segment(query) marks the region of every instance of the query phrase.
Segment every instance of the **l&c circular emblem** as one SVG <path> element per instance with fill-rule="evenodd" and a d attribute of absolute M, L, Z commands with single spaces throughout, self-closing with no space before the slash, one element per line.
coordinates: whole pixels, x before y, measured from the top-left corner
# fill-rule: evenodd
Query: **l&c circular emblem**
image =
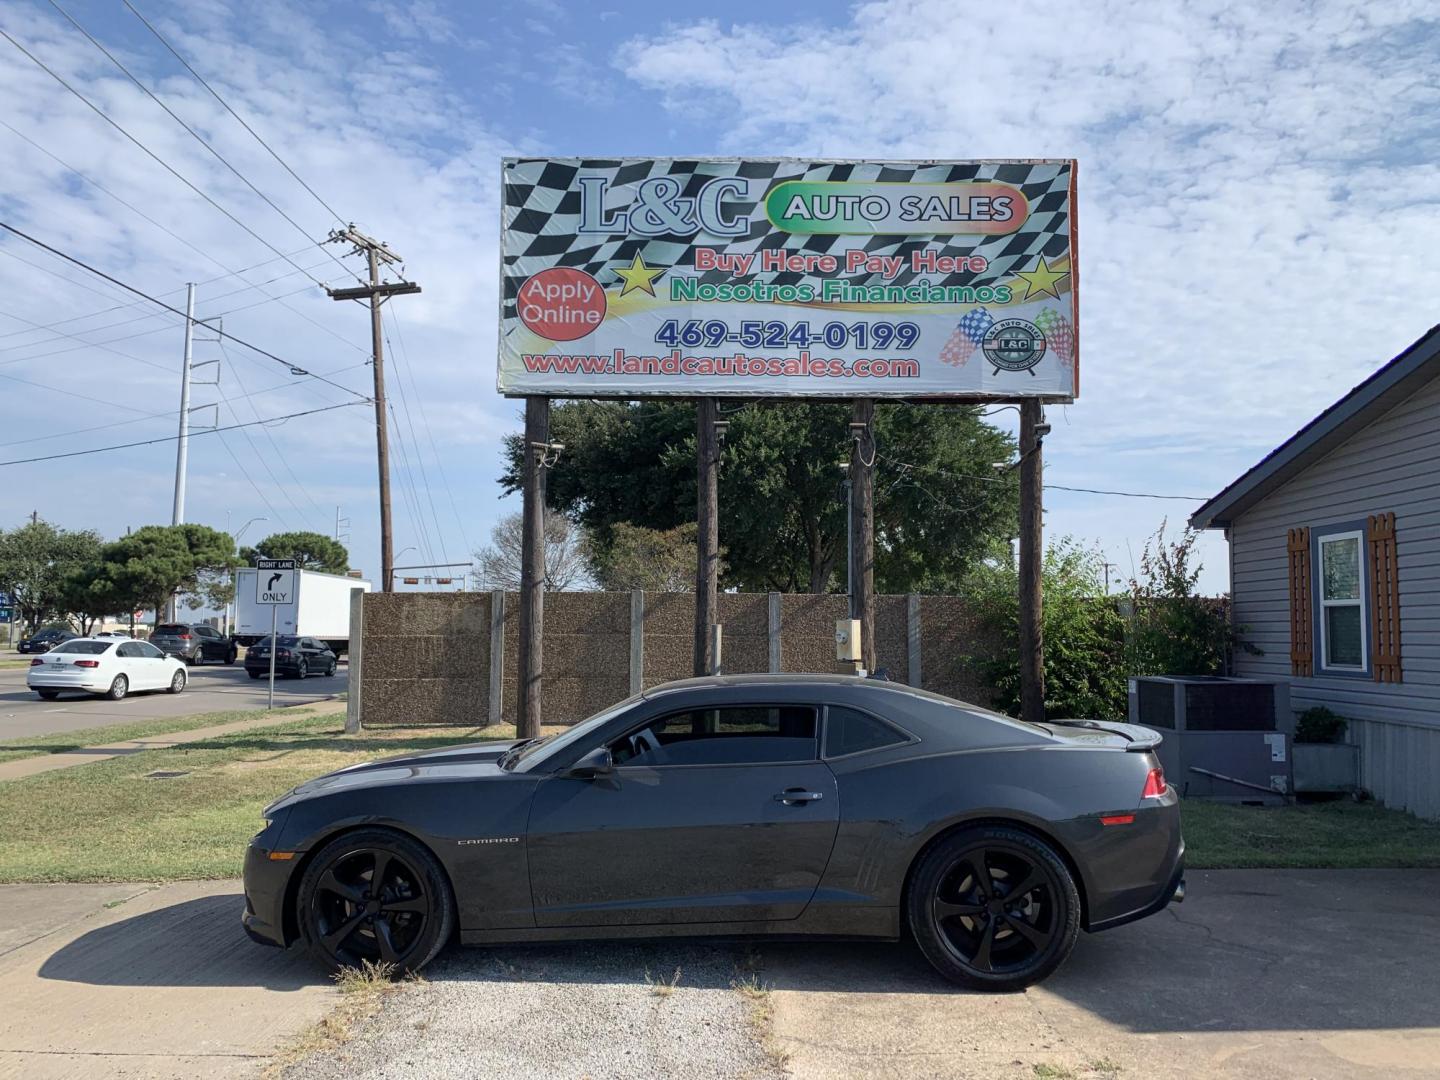
<path fill-rule="evenodd" d="M 987 331 L 982 342 L 982 349 L 987 359 L 996 369 L 1016 372 L 1032 370 L 1044 357 L 1047 347 L 1046 337 L 1037 325 L 1024 319 L 1012 318 L 994 323 Z"/>

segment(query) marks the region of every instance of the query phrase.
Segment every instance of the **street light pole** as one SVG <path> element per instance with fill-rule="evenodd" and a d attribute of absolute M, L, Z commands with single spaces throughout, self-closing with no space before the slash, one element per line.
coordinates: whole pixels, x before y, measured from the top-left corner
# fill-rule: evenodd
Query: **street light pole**
<path fill-rule="evenodd" d="M 228 638 L 233 632 L 231 611 L 235 601 L 234 592 L 235 575 L 233 567 L 229 575 L 231 590 L 231 596 L 227 600 L 225 612 L 225 634 Z M 235 547 L 235 553 L 238 557 L 240 541 L 246 531 L 253 523 L 261 521 L 269 521 L 268 517 L 258 516 L 247 520 L 236 533 L 233 539 Z"/>

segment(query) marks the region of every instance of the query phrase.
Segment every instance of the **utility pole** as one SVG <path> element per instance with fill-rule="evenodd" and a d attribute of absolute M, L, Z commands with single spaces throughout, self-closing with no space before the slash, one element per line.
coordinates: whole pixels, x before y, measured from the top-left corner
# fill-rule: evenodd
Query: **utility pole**
<path fill-rule="evenodd" d="M 1043 439 L 1050 429 L 1044 419 L 1042 405 L 1037 399 L 1027 399 L 1022 402 L 1019 447 L 1020 456 L 1019 607 L 1021 719 L 1030 722 L 1044 721 L 1043 611 L 1042 561 L 1043 557 L 1042 488 L 1043 481 L 1042 452 Z"/>
<path fill-rule="evenodd" d="M 547 468 L 553 463 L 549 432 L 550 404 L 548 397 L 526 397 L 522 492 L 522 554 L 519 623 L 518 667 L 520 682 L 516 735 L 522 739 L 539 737 L 542 720 L 543 658 L 543 601 L 545 578 L 544 512 Z"/>
<path fill-rule="evenodd" d="M 184 522 L 189 429 L 190 396 L 193 347 L 195 284 L 187 283 L 186 318 L 184 340 L 176 466 L 172 511 L 172 525 L 178 525 Z"/>
<path fill-rule="evenodd" d="M 382 574 L 382 591 L 389 592 L 393 590 L 393 538 L 391 516 L 387 411 L 384 377 L 382 303 L 392 295 L 421 292 L 420 285 L 407 281 L 385 283 L 380 280 L 380 264 L 399 264 L 402 259 L 384 244 L 361 233 L 352 224 L 341 230 L 332 230 L 329 241 L 353 244 L 352 254 L 362 252 L 367 256 L 369 283 L 358 287 L 326 290 L 333 300 L 368 301 L 371 315 L 374 402 L 376 414 L 377 460 L 379 483 Z"/>
<path fill-rule="evenodd" d="M 851 541 L 850 618 L 861 620 L 861 645 L 862 665 L 868 673 L 875 671 L 877 663 L 875 648 L 874 533 L 873 471 L 876 449 L 873 435 L 874 399 L 861 398 L 854 401 L 850 430 L 852 442 L 850 469 L 850 532 Z"/>
<path fill-rule="evenodd" d="M 716 398 L 698 398 L 697 407 L 697 566 L 695 612 L 693 670 L 696 677 L 715 673 L 716 659 L 712 629 L 718 622 L 718 491 L 719 439 Z"/>

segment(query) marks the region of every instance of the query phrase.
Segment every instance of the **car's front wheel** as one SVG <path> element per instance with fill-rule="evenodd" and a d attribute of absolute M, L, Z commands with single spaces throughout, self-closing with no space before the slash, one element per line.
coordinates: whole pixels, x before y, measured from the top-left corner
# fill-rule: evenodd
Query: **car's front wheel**
<path fill-rule="evenodd" d="M 36 690 L 40 698 L 46 700 L 53 700 L 58 699 L 59 691 L 51 689 Z"/>
<path fill-rule="evenodd" d="M 331 968 L 357 967 L 364 961 L 389 964 L 398 972 L 416 972 L 433 958 L 451 937 L 455 923 L 455 904 L 445 872 L 433 855 L 413 839 L 391 830 L 374 829 L 345 834 L 324 847 L 308 866 L 297 894 L 297 920 L 312 955 Z"/>
<path fill-rule="evenodd" d="M 1048 843 L 1022 830 L 997 826 L 964 829 L 940 842 L 923 856 L 909 884 L 907 913 L 914 938 L 931 964 L 948 979 L 973 988 L 995 991 L 1018 991 L 1047 977 L 1068 958 L 1079 932 L 1080 900 L 1068 867 Z"/>

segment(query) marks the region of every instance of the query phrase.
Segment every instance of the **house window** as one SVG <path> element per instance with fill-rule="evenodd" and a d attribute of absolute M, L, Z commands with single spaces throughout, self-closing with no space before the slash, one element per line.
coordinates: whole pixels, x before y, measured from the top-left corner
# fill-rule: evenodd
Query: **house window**
<path fill-rule="evenodd" d="M 1319 556 L 1319 619 L 1321 668 L 1328 671 L 1363 672 L 1367 667 L 1367 648 L 1363 535 L 1359 530 L 1321 535 L 1318 540 Z"/>

